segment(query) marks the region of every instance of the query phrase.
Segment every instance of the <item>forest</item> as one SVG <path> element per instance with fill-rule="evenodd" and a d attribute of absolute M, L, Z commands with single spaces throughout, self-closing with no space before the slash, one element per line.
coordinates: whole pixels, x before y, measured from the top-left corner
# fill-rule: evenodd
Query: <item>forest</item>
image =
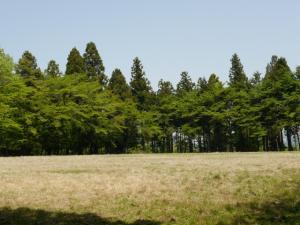
<path fill-rule="evenodd" d="M 0 52 L 0 156 L 35 155 L 101 154 L 146 152 L 159 153 L 213 152 L 250 151 L 294 151 L 300 148 L 299 132 L 300 124 L 300 66 L 293 70 L 289 67 L 286 59 L 278 56 L 272 56 L 263 73 L 257 72 L 248 77 L 245 73 L 239 55 L 233 54 L 227 83 L 221 82 L 216 74 L 211 74 L 208 79 L 201 77 L 197 81 L 193 81 L 186 70 L 180 74 L 180 80 L 175 87 L 170 81 L 160 80 L 156 92 L 152 87 L 147 77 L 140 59 L 135 57 L 131 69 L 131 80 L 127 82 L 121 70 L 116 68 L 111 75 L 106 75 L 104 64 L 95 44 L 91 42 L 86 45 L 85 53 L 81 54 L 74 46 L 67 58 L 66 71 L 62 73 L 56 61 L 51 60 L 44 72 L 38 65 L 35 56 L 27 50 L 16 63 L 2 48 Z"/>

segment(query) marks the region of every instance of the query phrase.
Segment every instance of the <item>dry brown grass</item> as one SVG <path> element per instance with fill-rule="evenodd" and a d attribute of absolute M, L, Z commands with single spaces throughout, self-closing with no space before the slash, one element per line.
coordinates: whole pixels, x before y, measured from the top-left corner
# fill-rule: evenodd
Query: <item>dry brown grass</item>
<path fill-rule="evenodd" d="M 141 219 L 152 221 L 157 221 L 163 224 L 206 224 L 259 223 L 264 219 L 259 217 L 244 219 L 249 209 L 248 205 L 255 203 L 256 211 L 260 209 L 266 203 L 281 201 L 289 201 L 294 198 L 294 202 L 287 202 L 289 208 L 291 203 L 297 207 L 300 199 L 299 192 L 295 192 L 300 183 L 300 153 L 226 153 L 222 154 L 180 154 L 135 155 L 81 156 L 22 157 L 12 158 L 0 158 L 0 208 L 7 208 L 14 210 L 21 208 L 27 208 L 33 210 L 39 209 L 51 212 L 60 212 L 81 214 L 86 213 L 92 213 L 104 218 L 109 218 L 110 221 L 121 220 L 128 223 Z M 299 215 L 297 210 L 292 221 Z"/>

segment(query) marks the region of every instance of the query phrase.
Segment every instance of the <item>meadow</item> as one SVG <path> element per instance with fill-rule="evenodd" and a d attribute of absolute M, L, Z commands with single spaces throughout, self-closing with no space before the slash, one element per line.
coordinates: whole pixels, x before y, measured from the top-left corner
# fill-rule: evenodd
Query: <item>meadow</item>
<path fill-rule="evenodd" d="M 206 224 L 300 224 L 300 152 L 269 153 L 222 153 L 200 154 L 157 154 L 62 156 L 0 157 L 0 224 L 11 225 L 82 225 L 123 225 Z"/>

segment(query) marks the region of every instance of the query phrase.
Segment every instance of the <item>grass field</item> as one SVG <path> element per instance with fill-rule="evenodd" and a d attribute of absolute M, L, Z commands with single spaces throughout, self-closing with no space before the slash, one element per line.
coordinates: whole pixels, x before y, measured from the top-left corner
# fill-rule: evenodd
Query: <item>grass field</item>
<path fill-rule="evenodd" d="M 150 225 L 171 224 L 300 224 L 300 153 L 229 153 L 225 154 L 174 154 L 140 155 L 86 156 L 17 157 L 13 158 L 0 158 L 0 224 L 15 225 L 75 225 L 79 224 L 92 225 L 106 224 L 111 225 L 131 225 L 146 224 Z"/>

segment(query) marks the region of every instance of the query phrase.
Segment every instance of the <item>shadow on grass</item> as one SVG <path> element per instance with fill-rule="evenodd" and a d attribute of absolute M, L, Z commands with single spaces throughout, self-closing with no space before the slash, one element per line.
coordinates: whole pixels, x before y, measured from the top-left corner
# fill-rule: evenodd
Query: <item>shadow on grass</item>
<path fill-rule="evenodd" d="M 144 220 L 138 220 L 132 223 L 128 223 L 121 221 L 115 221 L 108 219 L 99 217 L 98 215 L 89 213 L 85 214 L 68 213 L 60 212 L 50 212 L 42 210 L 35 210 L 27 208 L 10 209 L 8 208 L 0 208 L 0 225 L 158 225 L 161 223 L 156 221 Z"/>
<path fill-rule="evenodd" d="M 278 189 L 279 194 L 275 195 L 268 200 L 263 202 L 255 201 L 248 203 L 241 203 L 234 206 L 228 205 L 225 210 L 230 216 L 226 218 L 229 220 L 220 220 L 219 225 L 227 224 L 240 225 L 240 224 L 247 225 L 259 224 L 260 225 L 300 225 L 300 185 L 297 185 L 294 189 L 285 189 L 284 183 Z"/>
<path fill-rule="evenodd" d="M 267 203 L 260 205 L 256 203 L 252 203 L 245 205 L 237 205 L 239 213 L 231 219 L 229 223 L 220 222 L 219 225 L 224 224 L 236 224 L 251 225 L 255 224 L 268 225 L 300 225 L 300 202 L 294 204 L 292 200 L 288 201 L 279 201 Z"/>

